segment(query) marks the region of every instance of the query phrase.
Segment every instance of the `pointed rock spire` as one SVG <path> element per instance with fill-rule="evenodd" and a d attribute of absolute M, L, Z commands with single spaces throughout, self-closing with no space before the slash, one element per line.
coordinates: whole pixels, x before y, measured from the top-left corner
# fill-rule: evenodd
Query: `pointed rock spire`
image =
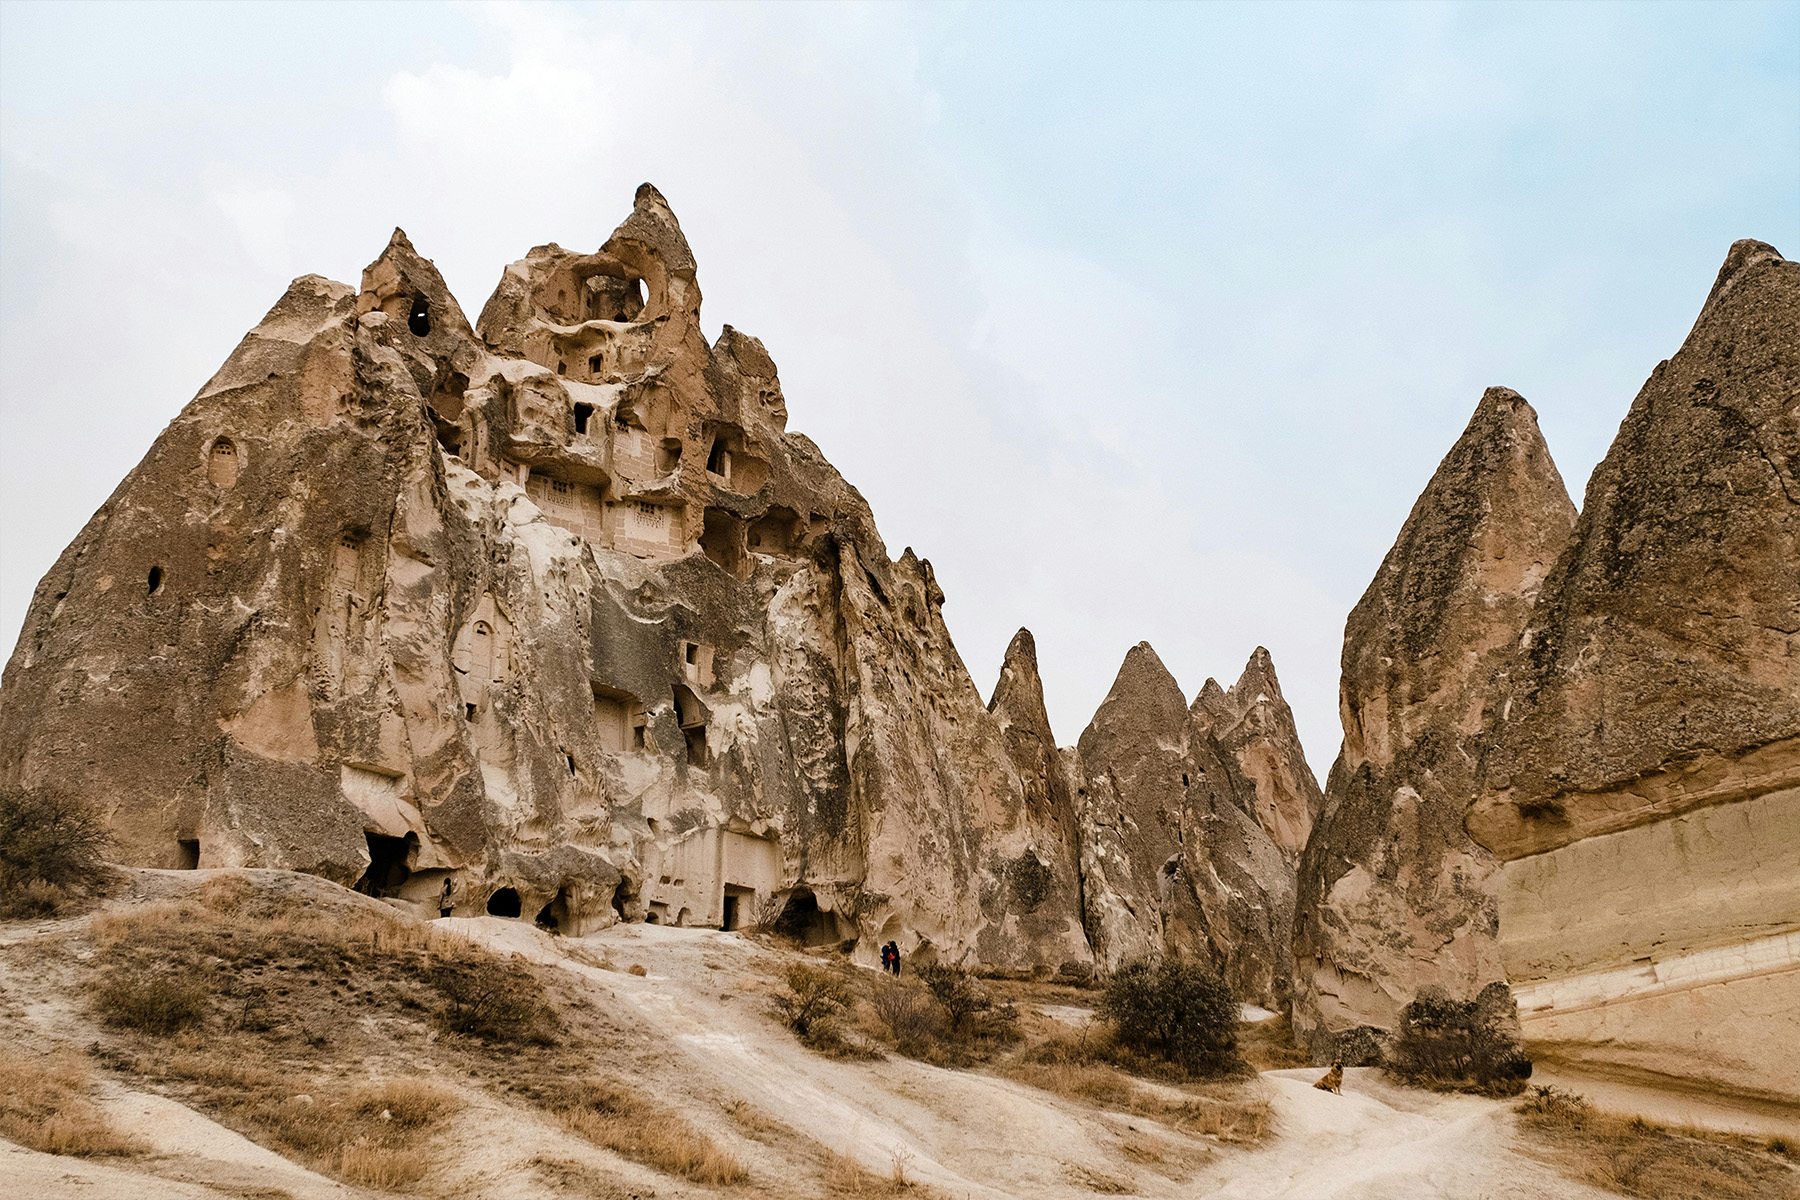
<path fill-rule="evenodd" d="M 1511 389 L 1490 388 L 1422 494 L 1346 626 L 1340 703 L 1345 729 L 1343 748 L 1330 776 L 1322 816 L 1307 843 L 1299 872 L 1295 945 L 1295 1029 L 1317 1058 L 1353 1049 L 1342 1040 L 1358 1028 L 1383 1033 L 1422 986 L 1437 984 L 1459 999 L 1473 999 L 1484 985 L 1505 979 L 1495 938 L 1494 861 L 1465 833 L 1462 820 L 1475 784 L 1470 744 L 1492 723 L 1504 685 L 1504 672 L 1542 583 L 1566 544 L 1576 515 L 1528 403 Z"/>
<path fill-rule="evenodd" d="M 1533 854 L 1597 833 L 1621 829 L 1800 778 L 1800 510 L 1800 268 L 1763 243 L 1734 243 L 1697 323 L 1676 355 L 1656 369 L 1635 400 L 1609 452 L 1592 474 L 1571 548 L 1545 586 L 1523 640 L 1527 649 L 1511 710 L 1485 766 L 1488 793 L 1469 814 L 1470 831 L 1504 859 Z M 1641 779 L 1629 796 L 1615 789 Z"/>
<path fill-rule="evenodd" d="M 1322 792 L 1304 755 L 1291 709 L 1283 697 L 1269 651 L 1259 645 L 1249 659 L 1238 681 L 1227 694 L 1211 679 L 1194 702 L 1193 711 L 1217 741 L 1223 761 L 1231 773 L 1236 801 L 1247 807 L 1291 867 L 1297 861 L 1323 804 Z"/>

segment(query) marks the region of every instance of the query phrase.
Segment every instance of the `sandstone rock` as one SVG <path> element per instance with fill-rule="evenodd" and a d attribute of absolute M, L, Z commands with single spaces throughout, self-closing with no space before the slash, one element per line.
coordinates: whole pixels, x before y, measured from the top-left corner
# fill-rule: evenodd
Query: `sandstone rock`
<path fill-rule="evenodd" d="M 1129 651 L 1112 688 L 1077 745 L 1083 896 L 1095 961 L 1109 971 L 1135 958 L 1174 953 L 1198 958 L 1222 973 L 1243 999 L 1272 1006 L 1284 1001 L 1291 964 L 1289 942 L 1293 908 L 1292 870 L 1238 795 L 1233 775 L 1204 718 L 1191 715 L 1177 683 L 1146 642 Z"/>
<path fill-rule="evenodd" d="M 1077 967 L 1091 967 L 1092 958 L 1083 923 L 1079 869 L 1079 842 L 1073 783 L 1055 743 L 1045 706 L 1033 635 L 1021 628 L 1008 646 L 998 682 L 989 703 L 1022 786 L 1024 798 L 1022 817 L 1030 840 L 1025 852 L 1006 866 L 1004 892 L 1032 944 L 1063 944 L 1063 961 Z"/>
<path fill-rule="evenodd" d="M 1475 746 L 1498 714 L 1509 660 L 1539 589 L 1568 540 L 1575 513 L 1526 401 L 1506 388 L 1486 392 L 1463 435 L 1442 461 L 1346 625 L 1340 702 L 1346 740 L 1327 782 L 1323 812 L 1306 846 L 1299 872 L 1294 952 L 1296 1033 L 1319 1060 L 1329 1061 L 1345 1039 L 1372 1046 L 1422 986 L 1436 985 L 1457 1000 L 1474 1000 L 1486 985 L 1505 981 L 1498 951 L 1492 857 L 1467 837 L 1462 820 L 1475 788 Z"/>
<path fill-rule="evenodd" d="M 1296 864 L 1323 804 L 1323 795 L 1301 747 L 1293 715 L 1282 694 L 1270 653 L 1258 646 L 1228 694 L 1210 677 L 1191 707 L 1190 714 L 1216 740 L 1237 798 L 1245 804 L 1290 866 Z"/>
<path fill-rule="evenodd" d="M 124 862 L 151 866 L 244 865 L 301 869 L 427 907 L 452 878 L 459 914 L 488 910 L 577 932 L 622 918 L 734 927 L 774 916 L 808 941 L 897 938 L 909 951 L 1018 967 L 1084 959 L 1071 905 L 1070 854 L 1028 799 L 999 720 L 988 713 L 948 637 L 930 564 L 908 553 L 890 562 L 866 505 L 805 437 L 791 433 L 776 368 L 759 342 L 730 328 L 706 344 L 694 258 L 666 200 L 645 184 L 626 222 L 592 255 L 544 245 L 509 267 L 473 330 L 433 268 L 398 230 L 357 290 L 316 277 L 299 279 L 167 430 L 41 583 L 5 677 L 0 724 L 0 783 L 104 796 Z M 1058 877 L 1043 889 L 1021 884 L 1027 858 Z"/>
<path fill-rule="evenodd" d="M 1800 1090 L 1800 782 L 1800 306 L 1800 267 L 1760 242 L 1735 243 L 1693 328 L 1676 356 L 1658 366 L 1636 398 L 1605 460 L 1594 470 L 1570 546 L 1546 581 L 1522 638 L 1505 714 L 1483 759 L 1482 789 L 1466 817 L 1470 834 L 1505 861 L 1499 895 L 1501 951 L 1535 1053 L 1618 1074 L 1638 1074 L 1794 1102 Z"/>

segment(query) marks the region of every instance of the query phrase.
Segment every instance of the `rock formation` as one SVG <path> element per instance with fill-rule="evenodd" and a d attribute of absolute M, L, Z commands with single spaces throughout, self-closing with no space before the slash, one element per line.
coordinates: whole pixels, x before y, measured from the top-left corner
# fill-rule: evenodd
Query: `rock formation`
<path fill-rule="evenodd" d="M 1605 460 L 1594 470 L 1570 546 L 1546 581 L 1523 634 L 1504 716 L 1484 757 L 1482 787 L 1466 818 L 1470 833 L 1504 862 L 1499 887 L 1500 949 L 1535 1054 L 1617 1074 L 1662 1077 L 1794 1103 L 1800 1096 L 1800 732 L 1800 267 L 1758 241 L 1734 244 L 1693 328 L 1675 357 L 1659 365 L 1636 398 Z"/>
<path fill-rule="evenodd" d="M 1439 985 L 1454 999 L 1475 1000 L 1485 985 L 1504 980 L 1497 940 L 1493 858 L 1467 836 L 1462 823 L 1476 784 L 1475 745 L 1497 715 L 1508 663 L 1542 584 L 1568 540 L 1575 512 L 1526 402 L 1510 389 L 1493 388 L 1484 395 L 1461 438 L 1442 461 L 1346 625 L 1340 698 L 1345 743 L 1327 781 L 1324 810 L 1305 849 L 1299 872 L 1294 950 L 1296 1035 L 1323 1062 L 1342 1052 L 1349 1063 L 1366 1059 L 1421 987 Z"/>
<path fill-rule="evenodd" d="M 433 267 L 398 232 L 357 289 L 312 276 L 299 279 L 164 433 L 40 584 L 5 679 L 0 724 L 0 783 L 104 797 L 123 861 L 161 867 L 244 865 L 307 870 L 403 902 L 426 903 L 451 878 L 460 911 L 520 916 L 573 932 L 623 918 L 734 927 L 769 918 L 810 941 L 900 941 L 910 952 L 1020 967 L 1086 963 L 1066 805 L 1044 772 L 1021 783 L 1022 732 L 1049 743 L 1024 679 L 997 719 L 988 713 L 945 631 L 931 565 L 908 552 L 890 561 L 865 503 L 803 436 L 791 433 L 776 368 L 759 342 L 728 327 L 711 347 L 701 334 L 695 260 L 666 201 L 646 184 L 627 219 L 596 254 L 540 246 L 508 269 L 473 330 Z"/>
<path fill-rule="evenodd" d="M 1191 713 L 1176 681 L 1146 642 L 1130 650 L 1111 689 L 1076 747 L 1084 904 L 1096 961 L 1109 970 L 1135 958 L 1175 953 L 1198 957 L 1220 971 L 1243 998 L 1270 1005 L 1281 1003 L 1288 991 L 1293 893 L 1291 868 L 1257 821 L 1212 730 L 1211 716 L 1197 701 Z"/>
<path fill-rule="evenodd" d="M 1250 811 L 1290 866 L 1296 864 L 1323 805 L 1323 795 L 1301 747 L 1293 715 L 1282 694 L 1269 651 L 1259 646 L 1228 693 L 1209 677 L 1191 708 L 1192 714 L 1216 740 L 1237 796 L 1250 804 Z"/>

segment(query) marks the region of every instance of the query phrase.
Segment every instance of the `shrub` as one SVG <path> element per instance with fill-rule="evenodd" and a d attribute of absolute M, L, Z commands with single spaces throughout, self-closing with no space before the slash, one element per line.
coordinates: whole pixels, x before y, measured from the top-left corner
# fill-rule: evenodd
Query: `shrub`
<path fill-rule="evenodd" d="M 981 984 L 963 968 L 940 964 L 926 964 L 916 972 L 942 1010 L 949 1035 L 956 1040 L 965 1041 L 978 1036 L 1010 1038 L 1017 1020 L 1017 1010 L 1011 1005 L 996 1005 Z"/>
<path fill-rule="evenodd" d="M 548 1044 L 558 1020 L 546 1002 L 541 984 L 527 969 L 477 953 L 437 959 L 426 968 L 425 979 L 445 1001 L 435 1017 L 444 1030 L 491 1042 Z"/>
<path fill-rule="evenodd" d="M 785 978 L 790 994 L 776 998 L 777 1012 L 784 1024 L 803 1040 L 815 1038 L 834 1029 L 835 1023 L 849 1002 L 849 994 L 843 982 L 828 972 L 798 963 L 788 967 Z"/>
<path fill-rule="evenodd" d="M 112 843 L 103 819 L 93 807 L 66 793 L 0 788 L 0 916 L 35 916 L 58 910 L 69 893 L 87 892 L 105 879 L 108 872 L 101 857 Z"/>
<path fill-rule="evenodd" d="M 1222 1073 L 1238 1066 L 1236 1039 L 1240 1008 L 1228 985 L 1215 974 L 1197 964 L 1171 957 L 1156 963 L 1140 960 L 1126 964 L 1109 978 L 1095 1011 L 1113 1026 L 1120 1044 L 1176 1065 L 1190 1073 Z"/>
<path fill-rule="evenodd" d="M 1579 1128 L 1586 1123 L 1592 1112 L 1591 1104 L 1582 1096 L 1550 1085 L 1533 1086 L 1528 1096 L 1516 1108 L 1529 1124 L 1547 1127 Z"/>
<path fill-rule="evenodd" d="M 1390 1069 L 1407 1082 L 1435 1087 L 1473 1085 L 1481 1089 L 1517 1092 L 1530 1072 L 1530 1063 L 1506 1025 L 1509 994 L 1504 1005 L 1486 991 L 1475 1001 L 1456 1001 L 1440 988 L 1426 987 L 1403 1009 L 1391 1052 Z"/>
<path fill-rule="evenodd" d="M 165 1036 L 204 1021 L 213 990 L 211 977 L 203 972 L 178 974 L 165 970 L 120 966 L 112 969 L 102 978 L 94 992 L 94 1006 L 103 1021 L 111 1025 Z"/>
<path fill-rule="evenodd" d="M 871 1000 L 871 1005 L 893 1039 L 895 1045 L 902 1053 L 916 1056 L 943 1038 L 945 1030 L 944 1016 L 938 1004 L 928 995 L 894 982 L 878 989 Z"/>

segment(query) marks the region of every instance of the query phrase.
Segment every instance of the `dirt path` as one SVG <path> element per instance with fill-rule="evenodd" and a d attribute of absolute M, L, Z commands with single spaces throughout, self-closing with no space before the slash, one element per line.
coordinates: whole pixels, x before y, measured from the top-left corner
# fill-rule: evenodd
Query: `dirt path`
<path fill-rule="evenodd" d="M 1390 1087 L 1374 1071 L 1350 1070 L 1341 1097 L 1313 1089 L 1317 1070 L 1268 1072 L 1261 1082 L 1277 1116 L 1276 1131 L 1261 1148 L 1243 1150 L 1125 1113 L 1104 1112 L 986 1073 L 948 1070 L 896 1056 L 875 1064 L 829 1060 L 802 1047 L 769 1013 L 790 953 L 718 931 L 627 924 L 581 940 L 553 938 L 524 922 L 484 917 L 440 922 L 438 928 L 571 974 L 589 1001 L 634 1030 L 628 1055 L 595 1069 L 637 1075 L 636 1084 L 745 1157 L 767 1196 L 769 1180 L 795 1179 L 793 1194 L 814 1194 L 821 1145 L 885 1179 L 896 1173 L 955 1198 L 1128 1196 L 1233 1200 L 1409 1200 L 1442 1197 L 1475 1200 L 1585 1200 L 1606 1194 L 1571 1183 L 1515 1150 L 1508 1105 L 1476 1097 L 1435 1095 Z M 97 1098 L 119 1127 L 151 1145 L 151 1156 L 127 1160 L 88 1161 L 42 1155 L 0 1141 L 0 1197 L 172 1200 L 286 1196 L 296 1200 L 346 1200 L 366 1196 L 260 1147 L 175 1101 L 107 1079 Z M 560 1181 L 542 1165 L 592 1166 L 639 1195 L 727 1196 L 662 1176 L 567 1135 L 537 1114 L 470 1086 L 467 1113 L 435 1144 L 437 1195 L 534 1200 L 595 1194 L 578 1179 Z M 8 948 L 53 931 L 48 924 L 0 930 L 1 1051 L 68 1042 L 80 1033 L 75 997 L 57 981 L 8 961 Z M 767 1144 L 749 1140 L 728 1111 L 738 1101 L 792 1131 Z"/>

